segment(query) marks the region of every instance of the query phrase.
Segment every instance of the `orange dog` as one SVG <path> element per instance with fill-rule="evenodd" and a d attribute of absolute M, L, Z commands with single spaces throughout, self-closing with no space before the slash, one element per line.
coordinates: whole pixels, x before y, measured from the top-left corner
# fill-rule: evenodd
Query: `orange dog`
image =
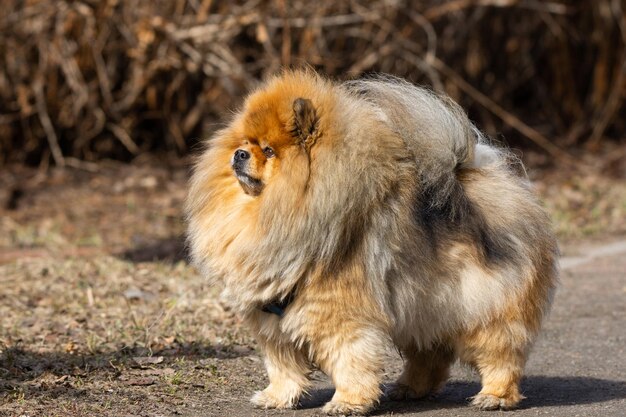
<path fill-rule="evenodd" d="M 482 409 L 513 408 L 520 400 L 519 383 L 527 356 L 551 301 L 557 279 L 557 249 L 548 218 L 523 180 L 509 166 L 512 159 L 505 151 L 491 147 L 452 100 L 390 77 L 336 84 L 306 70 L 278 75 L 249 96 L 242 109 L 225 129 L 215 134 L 196 164 L 187 205 L 190 243 L 193 259 L 206 276 L 222 285 L 224 298 L 244 317 L 264 350 L 270 385 L 251 399 L 254 405 L 265 408 L 294 408 L 309 385 L 308 376 L 314 365 L 330 375 L 337 390 L 323 411 L 332 414 L 361 414 L 369 411 L 380 401 L 383 353 L 391 344 L 399 347 L 406 361 L 403 373 L 387 394 L 392 398 L 417 398 L 439 390 L 446 381 L 450 365 L 456 358 L 475 367 L 482 377 L 482 388 L 472 403 Z"/>

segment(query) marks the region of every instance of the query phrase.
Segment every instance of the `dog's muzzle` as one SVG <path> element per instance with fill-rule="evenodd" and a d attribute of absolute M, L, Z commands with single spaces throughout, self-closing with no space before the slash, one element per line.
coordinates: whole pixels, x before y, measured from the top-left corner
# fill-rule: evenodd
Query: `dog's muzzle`
<path fill-rule="evenodd" d="M 249 152 L 241 149 L 237 149 L 233 156 L 232 163 L 233 169 L 238 173 L 242 173 L 243 169 L 247 164 L 251 156 Z"/>

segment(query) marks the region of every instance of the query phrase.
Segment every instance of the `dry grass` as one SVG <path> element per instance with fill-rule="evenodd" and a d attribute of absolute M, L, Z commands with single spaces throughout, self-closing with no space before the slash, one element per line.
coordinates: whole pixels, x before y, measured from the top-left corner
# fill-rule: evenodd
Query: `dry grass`
<path fill-rule="evenodd" d="M 173 264 L 165 262 L 135 263 L 105 255 L 59 259 L 49 256 L 20 260 L 0 266 L 2 291 L 0 299 L 0 409 L 8 415 L 66 415 L 70 411 L 79 415 L 117 415 L 129 413 L 159 413 L 190 409 L 202 402 L 210 404 L 209 398 L 222 390 L 242 389 L 261 385 L 262 373 L 242 374 L 239 370 L 260 367 L 259 359 L 251 355 L 254 345 L 240 327 L 238 320 L 220 307 L 214 289 L 207 288 L 192 268 L 182 261 Z M 194 401 L 187 400 L 190 394 Z"/>
<path fill-rule="evenodd" d="M 184 169 L 173 172 L 152 168 L 115 166 L 97 175 L 85 175 L 80 171 L 57 171 L 45 178 L 19 170 L 21 195 L 17 210 L 0 210 L 0 411 L 0 415 L 68 415 L 117 415 L 121 413 L 168 412 L 174 409 L 193 409 L 195 402 L 185 400 L 191 390 L 197 402 L 237 383 L 247 387 L 260 384 L 261 372 L 251 376 L 236 372 L 245 365 L 246 369 L 259 365 L 257 357 L 251 355 L 254 344 L 242 330 L 237 319 L 220 307 L 214 288 L 210 288 L 182 258 L 180 207 L 184 192 Z M 225 368 L 224 358 L 231 362 Z"/>

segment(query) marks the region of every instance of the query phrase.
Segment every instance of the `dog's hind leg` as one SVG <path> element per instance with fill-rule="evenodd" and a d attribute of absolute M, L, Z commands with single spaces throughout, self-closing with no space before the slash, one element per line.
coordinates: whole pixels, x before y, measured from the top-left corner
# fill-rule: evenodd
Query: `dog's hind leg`
<path fill-rule="evenodd" d="M 519 386 L 528 352 L 528 345 L 526 337 L 522 334 L 515 333 L 525 333 L 524 328 L 520 323 L 502 322 L 496 322 L 484 327 L 479 328 L 463 336 L 460 341 L 459 354 L 462 361 L 468 363 L 477 369 L 481 377 L 482 389 L 472 400 L 472 405 L 484 410 L 507 409 L 515 408 L 524 397 L 520 394 Z"/>
<path fill-rule="evenodd" d="M 257 408 L 272 409 L 279 409 L 292 408 L 296 407 L 302 394 L 310 384 L 308 376 L 310 372 L 309 362 L 303 353 L 297 350 L 292 345 L 277 345 L 266 341 L 258 340 L 263 348 L 265 355 L 265 362 L 270 382 L 267 388 L 261 391 L 256 392 L 251 401 Z"/>
<path fill-rule="evenodd" d="M 449 368 L 455 358 L 454 352 L 451 346 L 447 344 L 442 343 L 433 346 L 428 349 L 417 349 L 413 344 L 402 351 L 405 363 L 403 372 L 396 382 L 388 387 L 386 391 L 386 398 L 393 400 L 416 399 L 437 393 L 445 384 L 449 375 Z"/>

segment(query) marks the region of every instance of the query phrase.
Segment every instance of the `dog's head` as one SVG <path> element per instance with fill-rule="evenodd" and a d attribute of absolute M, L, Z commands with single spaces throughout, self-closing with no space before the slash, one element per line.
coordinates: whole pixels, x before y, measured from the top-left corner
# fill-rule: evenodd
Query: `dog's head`
<path fill-rule="evenodd" d="M 318 120 L 313 102 L 309 99 L 300 97 L 293 99 L 281 97 L 274 97 L 276 92 L 260 92 L 250 97 L 248 101 L 242 118 L 241 131 L 235 134 L 240 135 L 237 145 L 232 154 L 230 163 L 234 173 L 245 193 L 252 196 L 258 196 L 287 163 L 293 163 L 297 156 L 308 153 L 319 133 L 317 124 Z"/>

